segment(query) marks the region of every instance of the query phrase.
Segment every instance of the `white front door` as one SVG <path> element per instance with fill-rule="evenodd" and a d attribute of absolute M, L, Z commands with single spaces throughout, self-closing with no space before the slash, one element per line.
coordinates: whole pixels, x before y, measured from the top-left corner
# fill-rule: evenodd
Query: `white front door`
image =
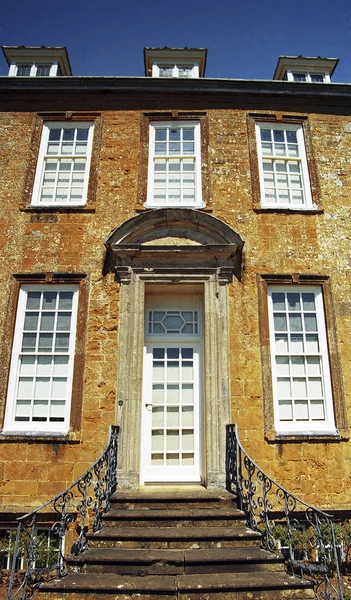
<path fill-rule="evenodd" d="M 201 338 L 200 307 L 197 301 L 168 299 L 163 298 L 161 303 L 155 300 L 147 302 L 146 311 L 146 322 L 143 385 L 143 419 L 142 432 L 141 483 L 164 482 L 201 482 L 201 429 Z"/>

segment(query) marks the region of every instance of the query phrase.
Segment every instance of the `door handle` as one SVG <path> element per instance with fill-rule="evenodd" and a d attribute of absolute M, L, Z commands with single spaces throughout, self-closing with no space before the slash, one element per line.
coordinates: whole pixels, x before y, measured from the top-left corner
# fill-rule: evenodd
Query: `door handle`
<path fill-rule="evenodd" d="M 151 411 L 153 406 L 153 404 L 151 403 L 145 403 L 145 408 L 146 406 L 147 410 Z"/>

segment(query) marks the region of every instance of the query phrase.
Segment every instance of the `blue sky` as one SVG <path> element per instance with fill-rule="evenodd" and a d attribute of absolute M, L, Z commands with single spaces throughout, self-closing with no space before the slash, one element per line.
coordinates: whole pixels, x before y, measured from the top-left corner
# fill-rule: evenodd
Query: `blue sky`
<path fill-rule="evenodd" d="M 28 45 L 67 46 L 74 75 L 92 75 L 143 76 L 143 46 L 208 47 L 207 77 L 262 79 L 271 79 L 279 54 L 339 57 L 340 62 L 333 78 L 333 82 L 351 82 L 351 0 L 292 0 L 288 1 L 280 0 L 179 0 L 175 2 L 158 0 L 3 0 L 0 15 L 0 45 Z M 7 63 L 0 53 L 0 75 L 8 75 Z"/>

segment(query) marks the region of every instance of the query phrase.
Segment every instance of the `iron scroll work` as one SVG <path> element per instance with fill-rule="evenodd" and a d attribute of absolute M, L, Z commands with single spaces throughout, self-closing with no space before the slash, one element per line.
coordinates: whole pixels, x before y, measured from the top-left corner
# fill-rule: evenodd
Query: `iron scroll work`
<path fill-rule="evenodd" d="M 227 425 L 227 488 L 237 494 L 238 508 L 244 511 L 248 527 L 261 533 L 261 548 L 274 552 L 280 547 L 287 559 L 288 569 L 292 574 L 308 578 L 313 582 L 317 600 L 343 600 L 343 594 L 333 522 L 331 516 L 302 501 L 264 473 L 245 451 L 239 439 L 237 425 Z M 298 541 L 304 531 L 307 532 L 309 548 L 301 552 Z"/>
<path fill-rule="evenodd" d="M 64 553 L 64 540 L 65 536 L 74 542 L 70 551 L 75 554 L 80 554 L 88 548 L 88 534 L 101 529 L 103 515 L 110 510 L 110 498 L 117 486 L 117 456 L 119 427 L 115 426 L 110 426 L 109 440 L 103 452 L 92 466 L 76 481 L 64 491 L 56 496 L 40 507 L 18 519 L 18 524 L 15 541 L 8 590 L 7 600 L 30 600 L 33 596 L 35 590 L 42 582 L 55 577 L 62 577 L 67 574 Z M 55 552 L 48 553 L 47 557 L 43 559 L 40 547 L 40 537 L 37 530 L 46 522 L 50 522 L 50 531 L 58 541 L 58 546 Z M 24 567 L 17 571 L 19 563 Z"/>

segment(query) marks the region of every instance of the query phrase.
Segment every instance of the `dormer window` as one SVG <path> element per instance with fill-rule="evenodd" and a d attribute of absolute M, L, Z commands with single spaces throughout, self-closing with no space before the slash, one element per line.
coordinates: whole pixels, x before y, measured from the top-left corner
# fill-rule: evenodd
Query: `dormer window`
<path fill-rule="evenodd" d="M 146 77 L 164 78 L 176 78 L 180 79 L 193 78 L 200 78 L 204 76 L 207 52 L 207 49 L 187 48 L 144 48 L 145 70 Z"/>
<path fill-rule="evenodd" d="M 293 56 L 280 56 L 278 62 L 273 78 L 273 79 L 291 82 L 314 83 L 331 83 L 331 77 L 338 63 L 338 59 L 330 58 L 313 57 Z"/>
<path fill-rule="evenodd" d="M 3 46 L 2 49 L 9 66 L 9 76 L 18 77 L 44 77 L 67 76 L 72 75 L 67 51 L 65 47 L 49 47 Z"/>

